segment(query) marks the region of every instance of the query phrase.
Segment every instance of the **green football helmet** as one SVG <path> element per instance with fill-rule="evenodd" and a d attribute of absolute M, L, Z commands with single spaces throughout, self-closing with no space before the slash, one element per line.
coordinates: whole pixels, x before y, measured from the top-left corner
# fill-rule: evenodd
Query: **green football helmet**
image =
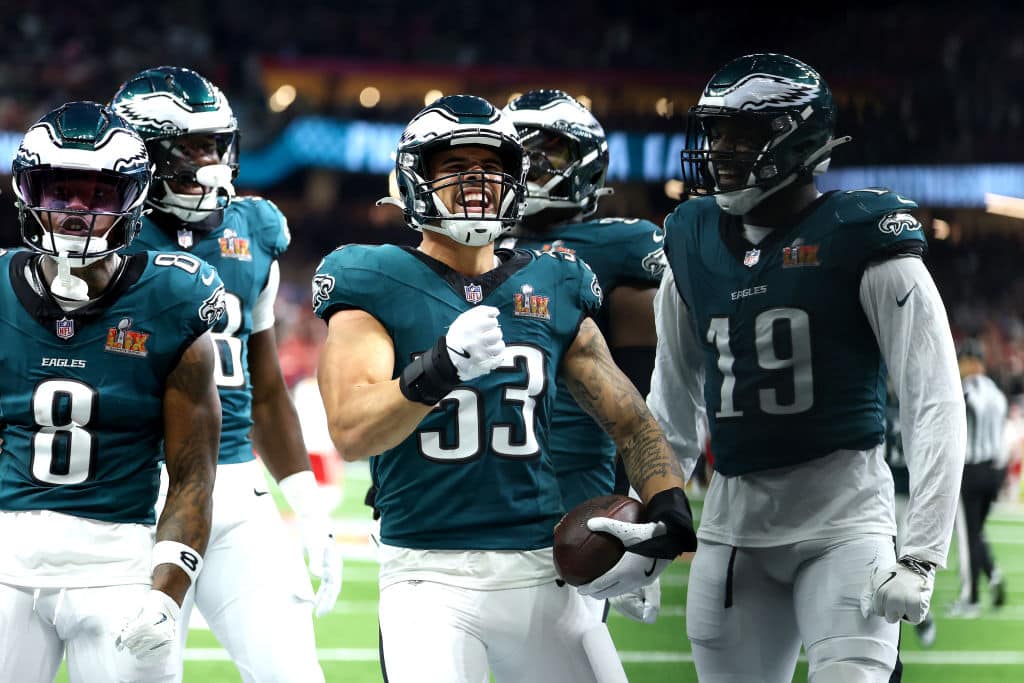
<path fill-rule="evenodd" d="M 530 162 L 512 122 L 490 103 L 481 98 L 467 95 L 450 95 L 439 98 L 419 112 L 406 127 L 400 139 L 396 154 L 396 177 L 400 198 L 384 197 L 377 204 L 391 204 L 401 208 L 408 226 L 418 231 L 425 229 L 445 235 L 463 245 L 481 246 L 492 242 L 503 232 L 513 227 L 521 218 L 525 205 L 525 181 Z M 502 173 L 487 172 L 489 176 L 501 178 L 499 196 L 491 198 L 489 186 L 480 171 L 462 171 L 435 178 L 429 178 L 429 159 L 435 152 L 463 145 L 492 148 L 501 160 Z M 457 196 L 461 198 L 478 193 L 486 197 L 484 206 L 474 211 L 467 203 L 462 210 L 449 210 L 436 191 L 453 186 L 458 187 Z"/>
<path fill-rule="evenodd" d="M 221 91 L 203 76 L 187 68 L 163 66 L 144 70 L 128 79 L 110 101 L 113 109 L 131 124 L 143 138 L 155 166 L 153 186 L 147 203 L 157 210 L 172 214 L 186 222 L 196 222 L 227 206 L 235 194 L 232 182 L 238 175 L 238 126 L 230 105 Z M 211 155 L 217 162 L 198 166 L 191 160 L 187 145 L 198 136 L 202 136 L 204 143 L 212 145 Z M 168 182 L 203 188 L 198 194 L 174 192 Z"/>
<path fill-rule="evenodd" d="M 530 157 L 530 171 L 527 177 L 526 215 L 531 216 L 548 209 L 563 213 L 590 215 L 596 211 L 599 197 L 612 193 L 612 189 L 604 187 L 609 160 L 608 144 L 603 128 L 590 111 L 576 100 L 561 90 L 540 89 L 530 91 L 512 100 L 503 111 L 511 118 Z"/>
<path fill-rule="evenodd" d="M 150 162 L 142 139 L 129 124 L 109 108 L 93 102 L 70 102 L 48 113 L 29 128 L 16 153 L 12 166 L 12 180 L 23 242 L 32 250 L 62 260 L 67 266 L 84 267 L 126 247 L 137 235 L 141 226 L 141 213 L 150 183 Z"/>
<path fill-rule="evenodd" d="M 823 173 L 827 170 L 832 149 L 851 138 L 834 138 L 835 108 L 831 92 L 824 80 L 814 69 L 794 58 L 782 54 L 759 53 L 741 57 L 726 64 L 709 81 L 697 105 L 689 110 L 685 147 L 681 153 L 683 180 L 687 192 L 692 195 L 714 195 L 719 206 L 729 214 L 744 215 L 768 197 L 801 178 Z M 735 143 L 736 136 L 744 139 L 743 150 Z M 734 144 L 730 147 L 723 142 L 731 134 Z"/>

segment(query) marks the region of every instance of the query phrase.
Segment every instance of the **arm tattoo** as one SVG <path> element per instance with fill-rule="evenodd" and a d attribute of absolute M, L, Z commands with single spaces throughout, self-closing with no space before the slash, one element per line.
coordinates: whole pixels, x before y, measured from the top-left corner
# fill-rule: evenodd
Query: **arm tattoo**
<path fill-rule="evenodd" d="M 213 379 L 213 347 L 205 334 L 193 343 L 169 377 L 164 397 L 165 457 L 170 482 L 165 506 L 157 526 L 157 540 L 173 540 L 188 545 L 201 553 L 205 551 L 210 529 L 212 509 L 212 493 L 220 434 L 221 412 L 218 395 Z"/>
<path fill-rule="evenodd" d="M 615 364 L 604 340 L 595 324 L 588 319 L 581 327 L 563 366 L 563 378 L 578 404 L 615 440 L 625 465 L 630 483 L 639 493 L 647 482 L 656 477 L 677 477 L 684 480 L 681 467 L 673 454 L 671 448 L 636 388 Z"/>

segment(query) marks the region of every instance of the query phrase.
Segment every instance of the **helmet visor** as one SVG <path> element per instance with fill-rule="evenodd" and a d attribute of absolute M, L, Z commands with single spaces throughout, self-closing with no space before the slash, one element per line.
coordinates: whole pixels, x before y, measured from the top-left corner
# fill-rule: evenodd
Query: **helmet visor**
<path fill-rule="evenodd" d="M 142 187 L 136 179 L 113 171 L 60 168 L 45 166 L 23 171 L 18 178 L 18 188 L 28 209 L 72 214 L 113 215 L 117 216 L 127 214 L 139 203 Z"/>
<path fill-rule="evenodd" d="M 155 145 L 150 145 L 150 153 L 156 164 L 154 178 L 183 186 L 198 186 L 196 179 L 196 172 L 199 167 L 215 164 L 223 164 L 231 167 L 233 177 L 237 176 L 238 166 L 238 135 L 236 131 L 213 133 L 197 133 L 158 140 Z"/>

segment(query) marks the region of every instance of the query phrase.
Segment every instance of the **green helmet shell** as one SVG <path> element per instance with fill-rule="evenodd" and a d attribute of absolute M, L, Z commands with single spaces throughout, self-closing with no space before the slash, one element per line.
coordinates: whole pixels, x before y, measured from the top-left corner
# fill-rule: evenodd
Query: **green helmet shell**
<path fill-rule="evenodd" d="M 604 186 L 609 162 L 608 142 L 602 126 L 587 108 L 563 91 L 552 89 L 540 89 L 527 92 L 511 101 L 503 111 L 514 123 L 524 144 L 528 144 L 529 138 L 543 131 L 563 139 L 569 144 L 570 157 L 567 166 L 556 170 L 541 151 L 531 151 L 531 173 L 545 173 L 551 177 L 543 184 L 528 182 L 526 215 L 532 215 L 548 209 L 562 210 L 571 209 L 588 216 L 596 211 L 599 197 L 613 192 Z"/>
<path fill-rule="evenodd" d="M 737 58 L 721 68 L 708 82 L 697 105 L 691 108 L 689 113 L 685 148 L 682 152 L 683 180 L 690 194 L 746 196 L 748 200 L 737 202 L 749 210 L 750 198 L 761 199 L 800 177 L 826 171 L 831 149 L 849 138 L 834 141 L 835 109 L 831 90 L 817 71 L 797 59 L 782 54 L 758 53 Z M 763 147 L 747 159 L 740 159 L 740 152 L 729 158 L 730 152 L 717 150 L 712 154 L 709 144 L 709 125 L 720 119 L 748 120 L 766 132 Z M 733 188 L 726 192 L 719 188 L 713 161 L 742 161 L 748 173 L 747 183 L 739 189 Z M 730 197 L 722 197 L 719 204 L 730 204 Z M 756 188 L 758 193 L 737 194 Z"/>
<path fill-rule="evenodd" d="M 440 98 L 424 108 L 409 122 L 398 143 L 395 172 L 400 198 L 385 197 L 377 204 L 392 204 L 402 208 L 407 225 L 418 231 L 426 229 L 445 235 L 459 243 L 471 246 L 480 246 L 494 241 L 498 235 L 514 226 L 521 217 L 525 206 L 525 180 L 530 162 L 511 120 L 485 99 L 468 95 L 448 95 Z M 437 178 L 428 178 L 429 158 L 434 152 L 462 145 L 473 145 L 493 149 L 502 161 L 501 190 L 492 215 L 483 216 L 450 210 L 435 192 L 443 187 L 458 185 L 461 193 L 473 186 L 480 187 L 483 183 L 478 172 L 464 171 Z"/>
<path fill-rule="evenodd" d="M 111 106 L 134 127 L 144 139 L 155 166 L 154 182 L 148 203 L 156 210 L 174 214 L 187 223 L 200 221 L 214 211 L 225 208 L 234 196 L 233 180 L 238 176 L 238 124 L 229 103 L 221 91 L 207 79 L 193 70 L 181 67 L 161 66 L 142 71 L 128 79 L 112 98 Z M 190 135 L 210 135 L 216 144 L 218 161 L 216 169 L 207 168 L 203 173 L 219 179 L 213 186 L 197 180 L 198 166 L 183 164 L 173 149 L 176 139 Z M 210 188 L 201 195 L 176 194 L 167 183 L 172 181 L 202 185 Z"/>
<path fill-rule="evenodd" d="M 52 255 L 58 252 L 52 238 L 46 239 L 48 232 L 41 217 L 44 213 L 77 214 L 89 223 L 88 238 L 94 243 L 92 228 L 99 216 L 114 216 L 118 218 L 104 237 L 108 248 L 99 250 L 84 250 L 76 254 L 97 257 L 125 248 L 139 232 L 141 212 L 150 183 L 150 164 L 145 144 L 135 130 L 111 109 L 94 102 L 70 102 L 42 116 L 26 133 L 12 162 L 12 185 L 16 196 L 23 240 L 32 250 Z M 80 210 L 44 205 L 43 196 L 48 187 L 71 180 L 101 185 L 111 197 L 105 207 Z"/>

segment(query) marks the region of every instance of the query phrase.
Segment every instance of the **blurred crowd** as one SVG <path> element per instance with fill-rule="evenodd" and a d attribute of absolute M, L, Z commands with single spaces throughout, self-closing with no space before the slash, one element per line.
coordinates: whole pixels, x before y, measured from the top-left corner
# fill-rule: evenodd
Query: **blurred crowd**
<path fill-rule="evenodd" d="M 428 65 L 456 69 L 491 66 L 552 69 L 590 73 L 664 74 L 692 83 L 695 92 L 715 68 L 730 57 L 759 50 L 781 50 L 814 64 L 833 85 L 839 106 L 838 130 L 855 138 L 835 152 L 835 165 L 1022 161 L 1024 153 L 1024 7 L 976 1 L 966 13 L 961 5 L 910 2 L 882 8 L 849 7 L 829 13 L 788 14 L 780 27 L 778 8 L 695 8 L 682 3 L 615 3 L 604 0 L 565 0 L 556 6 L 540 3 L 491 3 L 451 0 L 442 12 L 434 5 L 403 0 L 370 0 L 357 4 L 292 0 L 287 9 L 235 0 L 110 5 L 90 0 L 55 6 L 31 0 L 7 0 L 0 14 L 0 130 L 22 131 L 39 115 L 64 100 L 108 98 L 127 74 L 162 62 L 192 67 L 216 81 L 229 96 L 241 124 L 243 152 L 264 145 L 302 105 L 283 115 L 269 112 L 262 71 L 266 59 L 343 60 L 347 63 Z M 306 290 L 316 260 L 336 245 L 351 242 L 413 242 L 396 211 L 373 208 L 373 201 L 387 192 L 384 178 L 313 170 L 303 171 L 264 193 L 279 203 L 291 221 L 296 240 L 284 264 L 287 282 L 281 301 L 281 351 L 293 379 L 310 374 L 321 329 L 310 319 Z M 1010 393 L 1024 394 L 1024 282 L 1016 277 L 1023 243 L 1005 236 L 950 244 L 934 242 L 927 262 L 935 272 L 958 336 L 981 336 L 993 374 Z M 621 186 L 603 213 L 661 219 L 673 204 L 658 186 Z M 666 116 L 595 113 L 610 127 L 682 131 L 684 106 Z M 0 198 L 0 242 L 18 243 L 15 214 L 7 196 Z M 368 115 L 357 103 L 332 102 L 323 114 L 347 117 Z M 412 112 L 377 108 L 373 117 L 404 122 Z"/>
<path fill-rule="evenodd" d="M 334 4 L 296 0 L 287 7 L 234 0 L 111 5 L 89 0 L 55 6 L 31 0 L 8 0 L 0 12 L 0 129 L 22 130 L 41 113 L 68 99 L 105 99 L 130 72 L 160 63 L 192 66 L 212 79 L 230 95 L 249 144 L 260 144 L 280 125 L 269 112 L 260 71 L 263 58 L 301 58 L 462 68 L 488 66 L 627 73 L 683 78 L 697 89 L 721 62 L 750 51 L 783 50 L 814 65 L 834 86 L 840 101 L 839 130 L 859 140 L 837 152 L 837 164 L 873 163 L 1015 161 L 1024 158 L 1024 112 L 1018 94 L 1024 81 L 1024 7 L 976 1 L 966 13 L 961 5 L 910 2 L 882 9 L 856 7 L 787 16 L 780 27 L 778 7 L 696 8 L 684 3 L 623 3 L 565 0 L 556 6 L 540 3 L 491 3 L 451 0 L 442 12 L 429 3 L 389 0 Z M 652 112 L 634 121 L 606 120 L 607 124 L 652 128 L 681 126 L 682 102 L 668 121 Z M 333 103 L 329 115 L 367 114 L 354 103 Z M 409 113 L 380 110 L 373 114 L 405 120 Z"/>

